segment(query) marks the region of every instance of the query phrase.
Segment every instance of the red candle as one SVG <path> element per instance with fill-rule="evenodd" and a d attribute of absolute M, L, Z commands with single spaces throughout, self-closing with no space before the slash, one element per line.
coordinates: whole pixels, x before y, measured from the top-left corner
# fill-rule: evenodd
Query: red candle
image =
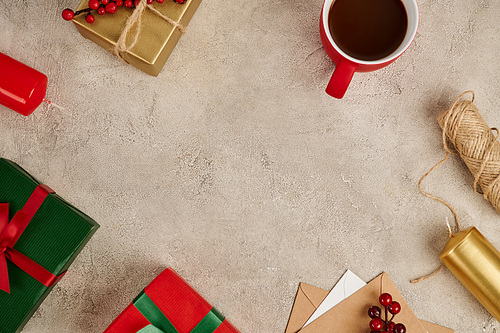
<path fill-rule="evenodd" d="M 44 101 L 48 81 L 47 76 L 24 64 L 0 52 L 0 104 L 1 104 L 23 115 L 28 116 Z"/>

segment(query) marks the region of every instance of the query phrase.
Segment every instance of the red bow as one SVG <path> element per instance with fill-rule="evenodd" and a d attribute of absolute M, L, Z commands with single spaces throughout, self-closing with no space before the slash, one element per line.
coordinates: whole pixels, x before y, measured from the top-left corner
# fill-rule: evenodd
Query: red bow
<path fill-rule="evenodd" d="M 39 185 L 32 194 L 21 211 L 18 211 L 9 224 L 9 203 L 0 203 L 0 289 L 10 293 L 9 281 L 7 263 L 7 259 L 41 283 L 48 287 L 52 286 L 61 279 L 65 272 L 57 276 L 47 270 L 34 261 L 24 255 L 13 248 L 14 246 L 49 193 L 56 193 L 46 185 Z"/>

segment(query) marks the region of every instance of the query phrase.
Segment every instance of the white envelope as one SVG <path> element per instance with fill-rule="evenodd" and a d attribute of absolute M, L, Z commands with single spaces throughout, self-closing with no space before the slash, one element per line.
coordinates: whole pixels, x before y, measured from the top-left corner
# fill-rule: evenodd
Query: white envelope
<path fill-rule="evenodd" d="M 349 270 L 348 269 L 341 278 L 314 312 L 304 325 L 303 328 L 348 297 L 366 285 L 366 283 L 362 280 L 359 277 Z"/>

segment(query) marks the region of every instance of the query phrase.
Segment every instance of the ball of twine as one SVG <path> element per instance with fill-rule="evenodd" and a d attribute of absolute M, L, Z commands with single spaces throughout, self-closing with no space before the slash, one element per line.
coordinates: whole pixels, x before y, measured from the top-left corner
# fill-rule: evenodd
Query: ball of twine
<path fill-rule="evenodd" d="M 438 122 L 443 130 L 443 145 L 448 153 L 458 153 L 474 177 L 474 188 L 475 192 L 481 194 L 500 212 L 500 144 L 498 141 L 498 130 L 495 128 L 490 128 L 481 116 L 478 109 L 474 104 L 474 92 L 468 91 L 458 97 L 449 110 L 445 112 L 438 117 Z M 461 100 L 463 96 L 469 93 L 472 95 L 471 100 Z M 453 145 L 455 151 L 451 150 L 449 144 Z"/>
<path fill-rule="evenodd" d="M 447 206 L 454 216 L 457 231 L 461 230 L 458 214 L 448 202 L 423 190 L 422 181 L 439 166 L 446 161 L 450 154 L 458 154 L 465 163 L 474 177 L 474 191 L 483 195 L 500 213 L 500 144 L 498 140 L 499 133 L 497 129 L 489 127 L 479 113 L 477 107 L 473 104 L 475 95 L 472 91 L 467 91 L 458 97 L 447 111 L 438 116 L 437 120 L 443 131 L 442 135 L 443 145 L 446 151 L 446 156 L 421 177 L 418 183 L 418 187 L 423 194 Z M 418 283 L 431 278 L 437 274 L 445 267 L 442 263 L 436 270 L 429 274 L 410 281 L 412 283 Z M 470 93 L 472 96 L 471 100 L 461 100 L 463 96 Z M 452 227 L 447 223 L 450 237 L 454 237 Z M 455 150 L 450 149 L 450 143 L 454 146 Z"/>

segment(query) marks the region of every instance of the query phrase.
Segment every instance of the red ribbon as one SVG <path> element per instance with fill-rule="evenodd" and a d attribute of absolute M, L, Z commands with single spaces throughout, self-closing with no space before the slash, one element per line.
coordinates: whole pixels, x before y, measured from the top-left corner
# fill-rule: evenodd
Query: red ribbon
<path fill-rule="evenodd" d="M 44 268 L 34 261 L 24 255 L 13 248 L 16 243 L 38 210 L 49 193 L 56 193 L 46 185 L 38 185 L 20 212 L 19 210 L 9 223 L 9 203 L 0 203 L 0 289 L 10 293 L 9 281 L 7 263 L 7 259 L 41 283 L 47 287 L 51 287 L 62 278 L 65 272 L 57 276 Z"/>

